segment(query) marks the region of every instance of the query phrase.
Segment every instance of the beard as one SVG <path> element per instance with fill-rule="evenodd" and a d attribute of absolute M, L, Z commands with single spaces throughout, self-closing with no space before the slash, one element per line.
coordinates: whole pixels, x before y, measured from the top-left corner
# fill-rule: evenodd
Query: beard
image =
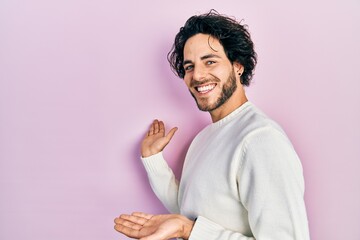
<path fill-rule="evenodd" d="M 237 88 L 235 73 L 233 70 L 232 72 L 223 86 L 222 89 L 221 93 L 217 100 L 212 105 L 207 102 L 199 100 L 195 97 L 193 93 L 190 92 L 193 97 L 195 100 L 199 109 L 199 110 L 204 111 L 210 112 L 218 108 L 224 104 L 233 94 Z M 218 83 L 222 81 L 219 78 L 215 77 L 211 78 L 213 79 L 208 79 L 202 82 L 203 83 L 212 82 L 216 82 Z"/>

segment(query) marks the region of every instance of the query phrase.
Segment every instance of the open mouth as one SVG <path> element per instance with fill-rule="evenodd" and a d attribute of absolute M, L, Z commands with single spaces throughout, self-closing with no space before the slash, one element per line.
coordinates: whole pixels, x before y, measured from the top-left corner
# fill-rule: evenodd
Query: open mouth
<path fill-rule="evenodd" d="M 214 89 L 216 85 L 215 83 L 210 83 L 212 84 L 208 84 L 200 86 L 195 87 L 195 90 L 200 93 L 203 94 L 207 93 Z"/>

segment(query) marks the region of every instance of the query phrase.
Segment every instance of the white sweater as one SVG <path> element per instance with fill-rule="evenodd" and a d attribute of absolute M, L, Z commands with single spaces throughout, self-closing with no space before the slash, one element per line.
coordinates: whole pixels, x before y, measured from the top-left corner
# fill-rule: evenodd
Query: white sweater
<path fill-rule="evenodd" d="M 168 166 L 161 153 L 142 159 L 154 192 L 170 212 L 184 215 L 191 219 L 197 219 L 189 239 L 194 240 L 291 240 L 309 240 L 309 236 L 306 212 L 303 196 L 304 192 L 304 183 L 301 163 L 292 145 L 281 128 L 273 121 L 267 117 L 251 103 L 247 102 L 224 118 L 204 128 L 194 139 L 187 153 L 180 183 L 176 180 L 172 171 Z"/>

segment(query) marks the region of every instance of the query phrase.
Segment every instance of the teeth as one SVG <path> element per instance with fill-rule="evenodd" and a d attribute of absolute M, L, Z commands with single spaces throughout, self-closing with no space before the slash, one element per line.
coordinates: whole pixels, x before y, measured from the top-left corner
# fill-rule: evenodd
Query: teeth
<path fill-rule="evenodd" d="M 204 92 L 212 90 L 215 86 L 215 84 L 210 84 L 212 85 L 208 85 L 197 87 L 197 91 L 202 92 Z"/>

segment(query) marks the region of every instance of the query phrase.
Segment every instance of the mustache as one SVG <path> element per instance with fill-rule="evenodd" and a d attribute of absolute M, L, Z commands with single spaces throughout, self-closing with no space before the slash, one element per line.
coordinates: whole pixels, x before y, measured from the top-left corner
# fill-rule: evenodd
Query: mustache
<path fill-rule="evenodd" d="M 211 79 L 205 79 L 201 81 L 196 80 L 192 79 L 190 83 L 190 87 L 193 87 L 206 84 L 207 83 L 215 83 L 213 82 L 218 83 L 222 81 L 218 78 L 214 77 Z"/>

